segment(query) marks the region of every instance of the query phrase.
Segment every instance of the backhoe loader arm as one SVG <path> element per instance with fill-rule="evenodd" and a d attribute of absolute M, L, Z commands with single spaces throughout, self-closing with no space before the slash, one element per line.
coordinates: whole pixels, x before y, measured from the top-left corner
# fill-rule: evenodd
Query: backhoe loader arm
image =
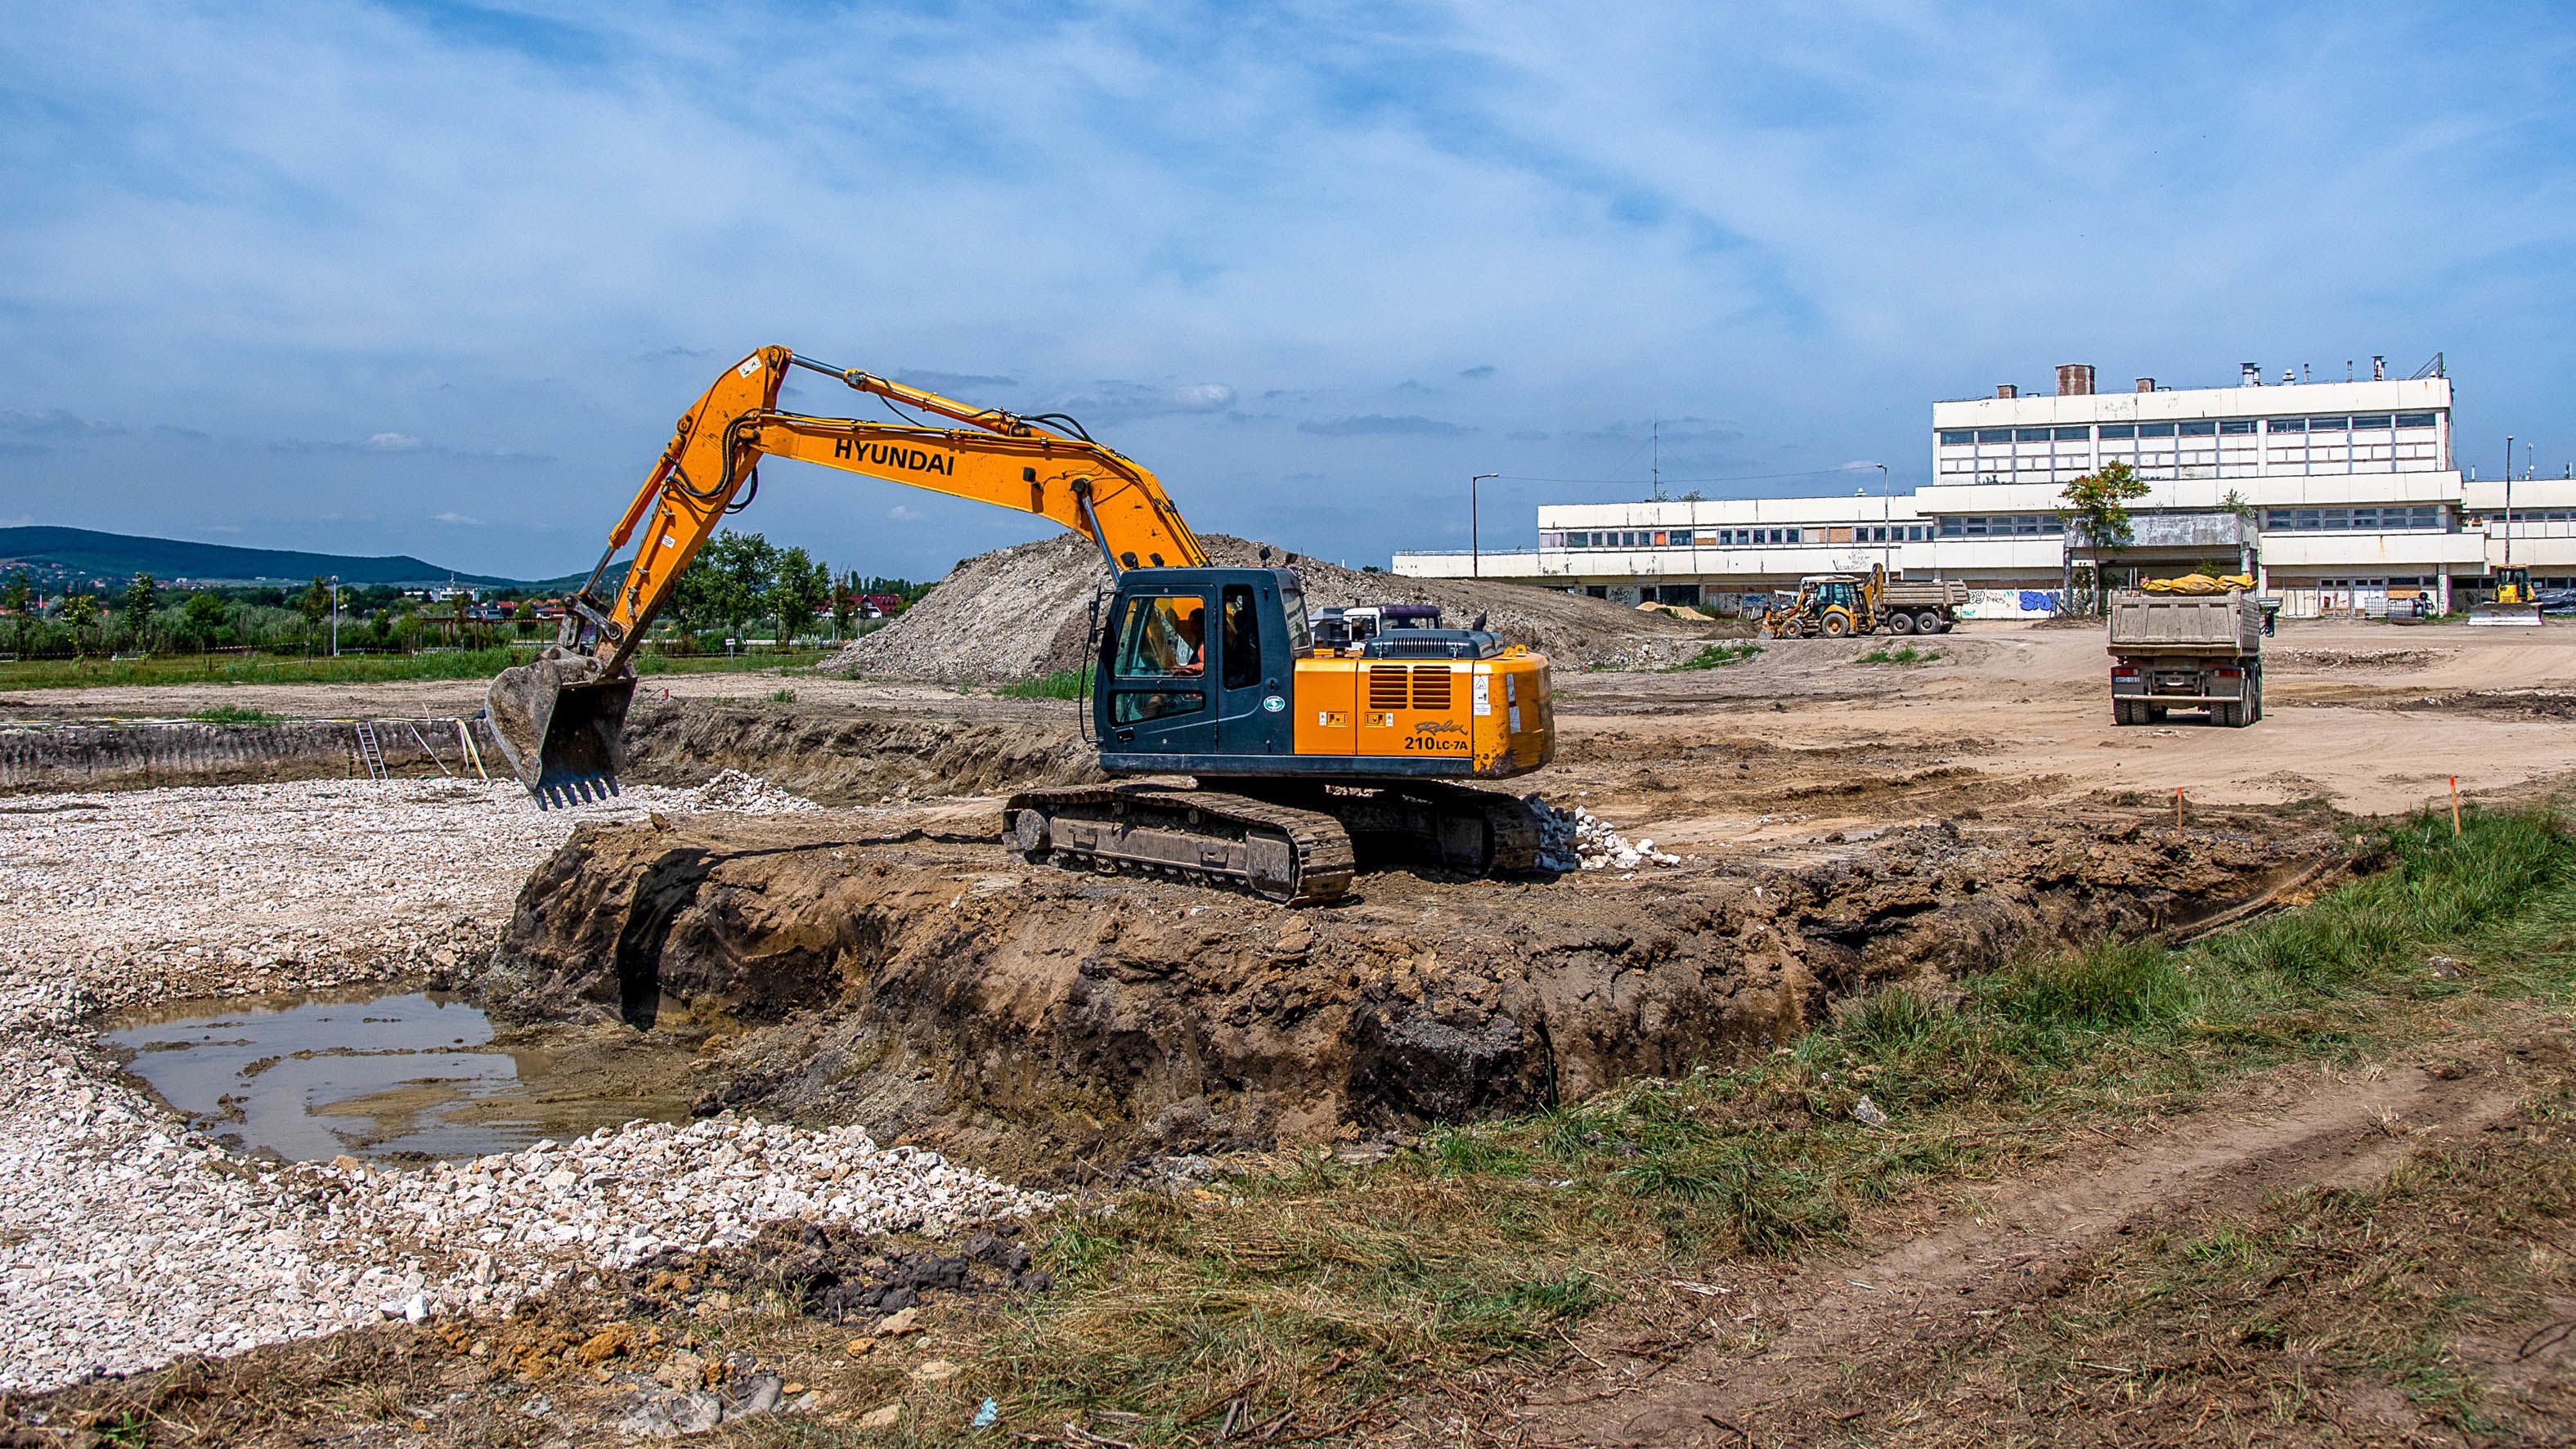
<path fill-rule="evenodd" d="M 1125 568 L 1204 566 L 1208 557 L 1153 474 L 1113 450 L 1002 410 L 980 409 L 859 371 L 833 368 L 770 346 L 756 351 L 718 379 L 678 421 L 674 435 L 619 520 L 592 575 L 571 601 L 556 646 L 530 665 L 504 671 L 487 693 L 488 712 L 518 777 L 540 798 L 614 788 L 623 718 L 635 684 L 628 662 L 678 580 L 726 514 L 749 504 L 763 457 L 786 457 L 1036 514 L 1093 539 L 1115 574 Z M 790 366 L 819 372 L 899 405 L 966 425 L 958 429 L 807 416 L 778 410 L 776 400 Z M 621 585 L 603 593 L 608 569 L 641 527 L 641 540 Z M 1068 419 L 1047 418 L 1076 434 L 1081 430 Z"/>

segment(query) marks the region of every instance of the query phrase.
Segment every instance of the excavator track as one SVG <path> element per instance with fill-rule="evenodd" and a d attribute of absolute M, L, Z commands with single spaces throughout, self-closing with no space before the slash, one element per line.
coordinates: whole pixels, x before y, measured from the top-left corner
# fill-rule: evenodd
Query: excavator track
<path fill-rule="evenodd" d="M 1537 871 L 1543 846 L 1542 829 L 1536 812 L 1523 799 L 1507 792 L 1441 781 L 1401 780 L 1368 785 L 1332 787 L 1312 795 L 1289 797 L 1287 803 L 1329 814 L 1340 820 L 1366 853 L 1406 856 L 1420 862 L 1470 875 L 1513 875 Z"/>
<path fill-rule="evenodd" d="M 1330 901 L 1346 893 L 1357 867 L 1349 833 L 1332 814 L 1247 796 L 1151 784 L 1052 788 L 1015 793 L 1005 804 L 1005 840 L 1030 861 L 1103 871 L 1163 875 L 1187 881 L 1235 883 L 1271 900 L 1295 906 Z"/>

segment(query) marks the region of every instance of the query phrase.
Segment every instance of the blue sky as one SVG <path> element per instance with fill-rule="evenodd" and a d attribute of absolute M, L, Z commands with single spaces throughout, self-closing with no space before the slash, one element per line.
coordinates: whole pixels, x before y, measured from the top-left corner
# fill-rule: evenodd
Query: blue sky
<path fill-rule="evenodd" d="M 1357 563 L 1466 542 L 1465 477 L 1486 471 L 1486 542 L 1527 544 L 1537 502 L 1643 496 L 1654 422 L 1667 476 L 1714 496 L 1855 487 L 1883 460 L 1903 487 L 1925 476 L 1931 401 L 2047 382 L 2062 360 L 2183 385 L 2225 383 L 2245 358 L 2332 375 L 2379 352 L 2401 371 L 2446 352 L 2468 461 L 2491 473 L 2513 431 L 2552 473 L 2576 456 L 2576 12 L 2559 5 L 2072 6 L 790 5 L 108 4 L 20 10 L 0 48 L 0 520 L 426 558 L 475 571 L 545 575 L 585 567 L 682 409 L 725 363 L 766 342 L 1020 409 L 1063 409 L 1162 475 L 1195 523 Z M 849 566 L 921 576 L 1045 525 L 848 476 L 777 464 L 745 524 Z M 858 399 L 809 384 L 788 403 L 836 413 Z"/>

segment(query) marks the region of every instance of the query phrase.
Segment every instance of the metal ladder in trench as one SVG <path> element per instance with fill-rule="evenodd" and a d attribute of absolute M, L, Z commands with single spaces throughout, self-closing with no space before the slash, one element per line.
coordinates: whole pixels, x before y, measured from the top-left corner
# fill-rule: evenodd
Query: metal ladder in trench
<path fill-rule="evenodd" d="M 361 756 L 371 780 L 381 782 L 389 778 L 380 742 L 372 723 L 366 720 L 359 720 L 354 725 Z"/>

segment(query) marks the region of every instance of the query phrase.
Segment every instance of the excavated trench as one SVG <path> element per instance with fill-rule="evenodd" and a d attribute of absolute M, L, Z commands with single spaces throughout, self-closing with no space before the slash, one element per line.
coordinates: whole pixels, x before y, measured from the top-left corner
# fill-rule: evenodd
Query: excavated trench
<path fill-rule="evenodd" d="M 618 1019 L 646 1031 L 674 1009 L 713 1031 L 698 1104 L 859 1121 L 1039 1167 L 1118 1149 L 1190 1150 L 1527 1111 L 1629 1078 L 1724 1063 L 1792 1037 L 1859 992 L 1889 981 L 1935 985 L 2028 951 L 2111 932 L 2168 929 L 2239 905 L 2336 851 L 2318 826 L 2217 818 L 2182 828 L 2112 815 L 2035 829 L 1920 827 L 1826 853 L 1615 878 L 1445 882 L 1396 871 L 1364 875 L 1351 902 L 1303 911 L 1193 887 L 1032 867 L 991 844 L 983 811 L 585 826 L 529 880 L 479 993 L 496 1017 Z"/>

